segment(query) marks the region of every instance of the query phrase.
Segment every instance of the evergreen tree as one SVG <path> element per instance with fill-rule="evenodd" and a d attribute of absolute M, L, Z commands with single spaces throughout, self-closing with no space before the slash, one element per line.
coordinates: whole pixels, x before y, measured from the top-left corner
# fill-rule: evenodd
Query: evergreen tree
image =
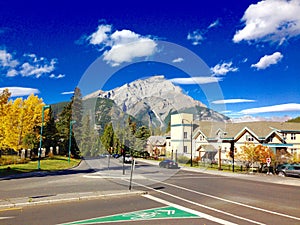
<path fill-rule="evenodd" d="M 101 142 L 104 148 L 111 154 L 113 153 L 113 150 L 115 137 L 113 128 L 112 123 L 108 123 L 110 124 L 107 124 L 104 130 L 104 132 L 102 136 L 101 137 Z"/>

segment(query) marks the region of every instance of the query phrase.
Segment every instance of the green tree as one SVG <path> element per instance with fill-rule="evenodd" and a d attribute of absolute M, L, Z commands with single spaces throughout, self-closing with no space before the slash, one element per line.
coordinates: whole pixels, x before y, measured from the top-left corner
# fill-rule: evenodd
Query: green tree
<path fill-rule="evenodd" d="M 112 123 L 108 123 L 110 124 L 107 124 L 104 130 L 104 132 L 102 136 L 101 137 L 101 142 L 104 148 L 111 154 L 113 153 L 113 149 L 114 145 L 115 137 L 113 128 Z"/>
<path fill-rule="evenodd" d="M 140 155 L 141 152 L 144 152 L 147 144 L 147 139 L 151 136 L 151 132 L 146 126 L 142 126 L 138 128 L 135 134 L 136 139 L 135 144 L 134 150 L 135 150 L 138 155 Z"/>

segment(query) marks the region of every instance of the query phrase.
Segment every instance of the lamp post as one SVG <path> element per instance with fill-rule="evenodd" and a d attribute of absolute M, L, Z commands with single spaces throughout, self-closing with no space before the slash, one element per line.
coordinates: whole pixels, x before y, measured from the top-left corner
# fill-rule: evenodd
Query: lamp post
<path fill-rule="evenodd" d="M 185 120 L 190 123 L 191 127 L 190 136 L 190 145 L 191 149 L 190 160 L 190 165 L 192 168 L 193 164 L 192 159 L 193 159 L 192 148 L 192 139 L 193 125 L 193 121 L 190 121 L 186 119 L 182 119 L 182 124 L 184 124 L 184 120 Z M 184 136 L 182 137 L 184 138 Z M 182 140 L 184 141 L 184 139 Z"/>
<path fill-rule="evenodd" d="M 48 105 L 44 105 L 42 108 L 42 122 L 41 127 L 40 140 L 38 152 L 38 168 L 36 169 L 40 170 L 40 157 L 41 155 L 42 141 L 43 125 L 44 121 L 44 110 L 50 108 L 50 106 Z"/>
<path fill-rule="evenodd" d="M 68 157 L 68 163 L 70 163 L 70 157 L 71 149 L 71 145 L 72 131 L 72 127 L 74 123 L 75 125 L 76 121 L 72 120 L 70 122 L 70 127 L 69 142 Z"/>

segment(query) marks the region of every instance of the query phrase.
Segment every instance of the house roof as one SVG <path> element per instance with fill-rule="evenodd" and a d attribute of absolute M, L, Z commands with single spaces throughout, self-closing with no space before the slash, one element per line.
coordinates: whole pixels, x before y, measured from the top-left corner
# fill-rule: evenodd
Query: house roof
<path fill-rule="evenodd" d="M 245 130 L 249 131 L 257 137 L 260 138 L 264 138 L 268 136 L 273 132 L 282 132 L 286 131 L 293 132 L 300 132 L 300 123 L 296 123 L 268 122 L 262 121 L 254 122 L 232 123 L 205 121 L 201 121 L 197 123 L 198 127 L 194 132 L 198 131 L 200 130 L 207 138 L 214 139 L 217 137 L 217 132 L 219 131 L 223 132 L 222 139 L 232 139 Z"/>
<path fill-rule="evenodd" d="M 165 145 L 166 143 L 166 137 L 162 136 L 150 136 L 148 139 L 147 143 L 152 145 L 153 146 L 158 146 Z"/>

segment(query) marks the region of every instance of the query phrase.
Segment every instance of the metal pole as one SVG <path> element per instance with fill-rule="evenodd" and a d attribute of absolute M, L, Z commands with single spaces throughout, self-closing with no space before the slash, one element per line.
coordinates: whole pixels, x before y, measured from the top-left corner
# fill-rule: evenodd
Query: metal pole
<path fill-rule="evenodd" d="M 190 138 L 191 152 L 191 160 L 190 158 L 191 161 L 190 166 L 192 167 L 193 166 L 193 162 L 192 159 L 193 161 L 192 148 L 192 136 L 193 124 L 191 120 L 191 127 Z"/>
<path fill-rule="evenodd" d="M 41 127 L 40 140 L 38 152 L 38 168 L 36 169 L 40 170 L 40 159 L 41 155 L 42 141 L 43 126 L 44 120 L 44 110 L 50 107 L 49 105 L 46 105 L 42 107 L 42 122 Z"/>

